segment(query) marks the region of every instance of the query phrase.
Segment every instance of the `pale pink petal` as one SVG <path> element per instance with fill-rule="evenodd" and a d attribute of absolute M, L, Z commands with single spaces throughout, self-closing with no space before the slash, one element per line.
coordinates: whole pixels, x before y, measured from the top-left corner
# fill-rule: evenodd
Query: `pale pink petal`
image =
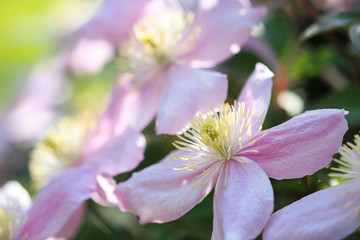
<path fill-rule="evenodd" d="M 144 16 L 142 17 L 155 16 L 156 16 L 163 13 L 165 11 L 176 11 L 181 10 L 181 6 L 178 1 L 179 0 L 149 0 L 144 10 Z"/>
<path fill-rule="evenodd" d="M 333 155 L 337 152 L 342 143 L 343 137 L 348 128 L 347 122 L 343 116 L 347 113 L 343 110 L 333 109 L 325 109 L 321 110 L 315 110 L 306 112 L 297 116 L 282 124 L 270 129 L 266 136 L 258 140 L 250 147 L 258 151 L 258 153 L 247 153 L 247 157 L 257 162 L 271 178 L 279 179 L 294 178 L 299 178 L 308 175 L 310 175 L 324 167 L 330 163 Z"/>
<path fill-rule="evenodd" d="M 174 134 L 182 129 L 194 116 L 199 111 L 207 112 L 211 108 L 221 105 L 226 98 L 228 85 L 226 76 L 220 73 L 205 70 L 193 69 L 185 65 L 174 65 L 168 70 L 169 84 L 168 90 L 163 100 L 158 113 L 156 131 L 157 129 L 157 134 Z"/>
<path fill-rule="evenodd" d="M 59 57 L 57 58 L 49 59 L 36 65 L 32 70 L 21 91 L 16 103 L 9 110 L 4 117 L 4 127 L 7 131 L 9 140 L 13 142 L 19 142 L 33 146 L 33 142 L 43 135 L 45 130 L 54 122 L 58 113 L 56 109 L 59 104 L 65 99 L 64 95 L 66 88 L 67 79 L 64 72 L 63 59 Z M 25 117 L 27 121 L 23 121 Z"/>
<path fill-rule="evenodd" d="M 100 73 L 103 69 L 106 64 L 114 57 L 115 53 L 115 49 L 112 44 L 105 40 L 99 39 L 95 39 L 81 38 L 76 42 L 74 47 L 70 51 L 66 59 L 66 63 L 71 70 L 75 73 L 81 75 L 91 74 L 94 75 Z"/>
<path fill-rule="evenodd" d="M 79 228 L 81 226 L 85 211 L 85 203 L 84 203 L 80 205 L 80 206 L 72 215 L 62 228 L 55 236 L 54 238 L 56 239 L 60 238 L 61 239 L 69 239 L 75 235 Z"/>
<path fill-rule="evenodd" d="M 229 162 L 226 187 L 224 187 L 224 174 L 218 186 L 218 192 L 214 198 L 214 223 L 212 236 L 212 240 L 233 239 L 255 239 L 261 232 L 273 210 L 274 200 L 272 187 L 269 179 L 263 170 L 254 162 L 250 160 L 246 163 L 241 163 L 231 160 Z"/>
<path fill-rule="evenodd" d="M 18 239 L 24 238 L 28 240 L 34 240 L 45 239 L 53 236 L 60 231 L 74 213 L 82 204 L 86 200 L 90 198 L 91 194 L 95 187 L 95 175 L 89 168 L 76 168 L 64 172 L 55 177 L 46 187 L 41 190 L 35 198 L 31 209 L 29 210 L 26 222 L 19 233 Z"/>
<path fill-rule="evenodd" d="M 117 175 L 117 174 L 133 170 L 143 160 L 145 147 L 146 143 L 144 136 L 138 131 L 130 128 L 128 128 L 120 135 L 115 135 L 110 138 L 108 142 L 98 151 L 84 156 L 80 163 L 91 167 L 95 173 L 100 174 L 107 174 L 111 176 Z"/>
<path fill-rule="evenodd" d="M 117 131 L 120 131 L 126 127 L 129 126 L 139 130 L 141 130 L 149 124 L 154 117 L 160 105 L 164 92 L 161 79 L 162 80 L 161 76 L 157 75 L 155 76 L 159 79 L 149 79 L 148 83 L 138 88 L 132 86 L 126 87 L 125 83 L 123 87 L 123 82 L 127 82 L 125 78 L 132 78 L 132 75 L 126 73 L 119 81 L 119 88 L 126 88 L 120 90 L 125 95 L 121 96 L 114 96 L 118 93 L 114 93 L 113 100 L 115 112 L 118 112 L 117 119 Z"/>
<path fill-rule="evenodd" d="M 270 103 L 271 98 L 272 82 L 272 78 L 274 75 L 266 66 L 260 63 L 257 63 L 254 71 L 247 81 L 242 90 L 238 98 L 238 102 L 244 102 L 250 110 L 255 109 L 255 112 L 253 116 L 252 131 L 256 133 L 261 125 L 262 125 L 267 111 Z"/>
<path fill-rule="evenodd" d="M 85 148 L 88 154 L 94 152 L 103 147 L 113 135 L 114 133 L 121 134 L 127 127 L 131 127 L 140 131 L 149 124 L 154 117 L 159 107 L 161 98 L 162 100 L 163 90 L 158 81 L 151 81 L 140 88 L 134 88 L 132 82 L 135 77 L 131 74 L 123 74 L 113 92 L 110 102 L 106 111 L 101 118 L 96 128 L 93 132 Z"/>
<path fill-rule="evenodd" d="M 104 174 L 100 174 L 96 176 L 96 189 L 93 193 L 91 197 L 94 201 L 102 205 L 107 206 L 116 206 L 117 204 L 117 199 L 115 195 L 114 196 L 114 191 L 116 186 L 116 182 L 111 176 Z"/>
<path fill-rule="evenodd" d="M 179 170 L 177 171 L 172 168 L 183 168 L 186 161 L 172 159 L 172 157 L 191 156 L 196 154 L 177 150 L 171 153 L 162 161 L 134 174 L 128 181 L 119 184 L 115 192 L 119 202 L 120 209 L 123 211 L 130 211 L 139 216 L 141 225 L 152 221 L 160 223 L 175 220 L 183 215 L 192 208 L 206 195 L 212 190 L 213 183 L 209 183 L 209 186 L 198 186 L 193 187 L 198 179 L 196 176 L 202 173 L 202 170 L 193 171 Z"/>
<path fill-rule="evenodd" d="M 31 206 L 31 199 L 27 191 L 16 181 L 12 180 L 5 183 L 0 189 L 0 209 L 3 208 L 7 209 L 8 208 L 14 207 L 14 205 L 10 206 L 9 207 L 9 202 L 16 205 L 16 211 L 21 214 L 25 214 Z"/>
<path fill-rule="evenodd" d="M 359 182 L 350 182 L 313 193 L 274 213 L 271 217 L 264 231 L 263 236 L 263 240 L 280 240 L 284 239 L 301 240 L 305 239 L 310 240 L 333 240 L 342 239 L 357 229 L 360 225 L 360 216 L 359 209 L 360 205 Z"/>
<path fill-rule="evenodd" d="M 116 45 L 120 44 L 123 40 L 127 39 L 132 28 L 134 23 L 141 17 L 144 9 L 148 1 L 146 0 L 106 0 L 93 17 L 75 33 L 77 36 L 98 39 L 103 39 L 111 42 Z"/>
<path fill-rule="evenodd" d="M 238 1 L 233 0 L 229 1 L 206 1 L 208 3 L 212 2 L 215 4 L 204 4 L 205 1 L 200 1 L 198 10 L 195 14 L 195 21 L 193 25 L 194 36 L 194 40 L 190 41 L 187 43 L 183 52 L 179 57 L 190 61 L 192 66 L 197 67 L 211 67 L 237 53 L 249 38 L 252 28 L 259 23 L 266 13 L 266 8 L 260 7 L 255 8 L 245 7 Z"/>

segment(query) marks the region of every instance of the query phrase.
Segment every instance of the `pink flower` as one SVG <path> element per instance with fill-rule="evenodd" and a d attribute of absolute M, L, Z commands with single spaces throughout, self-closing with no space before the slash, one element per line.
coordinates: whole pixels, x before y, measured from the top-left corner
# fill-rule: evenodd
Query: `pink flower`
<path fill-rule="evenodd" d="M 264 131 L 261 126 L 270 101 L 273 74 L 263 64 L 257 64 L 255 71 L 250 77 L 241 93 L 235 106 L 227 104 L 222 105 L 219 110 L 213 110 L 205 114 L 197 116 L 174 144 L 179 150 L 172 152 L 162 161 L 133 175 L 128 181 L 119 184 L 115 191 L 121 210 L 133 212 L 139 216 L 141 224 L 152 222 L 162 223 L 174 220 L 180 217 L 196 205 L 214 188 L 214 222 L 212 239 L 247 239 L 254 238 L 261 232 L 273 210 L 273 191 L 268 177 L 277 179 L 298 178 L 315 172 L 329 163 L 332 156 L 341 144 L 341 140 L 347 128 L 347 123 L 344 117 L 345 110 L 328 109 L 305 112 L 280 125 Z"/>
<path fill-rule="evenodd" d="M 18 234 L 23 226 L 26 219 L 26 214 L 28 210 L 31 206 L 31 200 L 29 195 L 25 189 L 16 181 L 10 181 L 0 188 L 0 239 L 19 239 Z"/>
<path fill-rule="evenodd" d="M 112 176 L 134 169 L 143 158 L 145 143 L 144 137 L 136 130 L 128 128 L 121 132 L 108 128 L 106 133 L 102 132 L 100 127 L 89 133 L 92 125 L 90 119 L 85 115 L 72 118 L 65 118 L 55 127 L 46 134 L 42 141 L 38 143 L 31 156 L 30 173 L 36 187 L 42 188 L 35 198 L 32 208 L 28 211 L 27 220 L 19 233 L 19 239 L 35 240 L 42 239 L 57 235 L 71 236 L 81 221 L 84 210 L 84 201 L 90 198 L 101 204 L 112 205 L 116 203 L 116 197 L 112 194 L 116 184 Z"/>
<path fill-rule="evenodd" d="M 355 135 L 355 144 L 349 143 L 340 147 L 339 153 L 341 154 L 340 160 L 334 159 L 340 164 L 340 168 L 333 168 L 340 173 L 333 173 L 329 176 L 338 177 L 347 180 L 346 182 L 314 193 L 307 196 L 274 213 L 271 217 L 264 231 L 264 239 L 312 239 L 321 240 L 342 239 L 357 229 L 360 225 L 360 135 Z"/>
<path fill-rule="evenodd" d="M 212 67 L 238 52 L 245 43 L 249 37 L 252 27 L 258 23 L 266 13 L 266 8 L 252 8 L 248 1 L 227 0 L 223 1 L 196 1 L 190 6 L 184 7 L 174 0 L 150 0 L 143 6 L 140 1 L 107 1 L 92 20 L 79 30 L 79 34 L 96 38 L 105 38 L 112 42 L 117 42 L 120 47 L 119 52 L 120 56 L 119 65 L 123 72 L 128 72 L 121 76 L 113 95 L 114 109 L 122 124 L 142 130 L 153 118 L 157 114 L 156 130 L 158 134 L 173 134 L 182 129 L 189 120 L 200 110 L 206 110 L 221 103 L 226 98 L 227 90 L 227 80 L 225 75 L 213 71 L 197 69 L 201 67 Z M 128 19 L 122 16 L 134 16 L 123 23 L 117 19 Z M 114 15 L 116 8 L 120 11 Z"/>

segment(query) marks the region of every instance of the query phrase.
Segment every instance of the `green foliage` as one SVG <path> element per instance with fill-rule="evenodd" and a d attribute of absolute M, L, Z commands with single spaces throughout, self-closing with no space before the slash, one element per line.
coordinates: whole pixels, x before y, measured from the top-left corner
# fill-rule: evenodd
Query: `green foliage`
<path fill-rule="evenodd" d="M 321 17 L 318 21 L 314 23 L 310 26 L 301 34 L 300 39 L 303 41 L 323 33 L 340 29 L 346 29 L 352 24 L 358 21 L 360 21 L 360 12 L 358 11 L 349 11 L 347 12 L 342 12 L 332 15 L 326 15 Z"/>

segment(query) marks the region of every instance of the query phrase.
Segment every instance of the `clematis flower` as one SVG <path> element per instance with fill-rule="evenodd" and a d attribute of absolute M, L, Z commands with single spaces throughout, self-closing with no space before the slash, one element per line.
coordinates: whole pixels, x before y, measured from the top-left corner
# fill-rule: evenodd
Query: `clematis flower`
<path fill-rule="evenodd" d="M 157 115 L 156 130 L 158 134 L 174 134 L 183 128 L 196 112 L 218 105 L 225 100 L 227 92 L 227 80 L 225 75 L 213 71 L 198 69 L 212 67 L 223 61 L 239 51 L 248 39 L 253 26 L 257 24 L 266 13 L 266 9 L 261 7 L 252 8 L 249 1 L 228 0 L 224 1 L 196 1 L 188 7 L 182 7 L 176 0 L 149 0 L 145 5 L 137 9 L 138 1 L 107 1 L 93 19 L 79 30 L 80 35 L 102 38 L 114 37 L 119 45 L 119 65 L 122 72 L 127 74 L 121 75 L 113 97 L 119 100 L 116 109 L 122 124 L 129 125 L 140 130 L 145 126 Z M 117 24 L 121 34 L 107 32 L 109 21 L 112 25 Z M 129 16 L 133 10 L 135 19 L 131 19 L 122 25 L 120 21 L 122 15 Z M 112 14 L 115 8 L 123 9 L 111 21 L 106 13 Z M 125 29 L 130 26 L 130 30 L 125 34 Z M 126 93 L 118 96 L 120 91 Z"/>
<path fill-rule="evenodd" d="M 18 240 L 22 239 L 19 234 L 22 230 L 27 220 L 27 214 L 32 204 L 31 199 L 27 191 L 16 181 L 8 181 L 0 189 L 0 239 L 9 240 Z M 76 228 L 72 228 L 71 230 L 64 232 L 60 231 L 53 237 L 47 239 L 52 240 L 68 238 L 73 232 Z"/>
<path fill-rule="evenodd" d="M 45 239 L 59 233 L 68 236 L 75 231 L 81 222 L 84 210 L 84 202 L 91 198 L 100 204 L 109 205 L 115 204 L 116 198 L 112 193 L 116 184 L 112 176 L 131 170 L 136 167 L 143 158 L 143 153 L 145 146 L 145 139 L 138 131 L 128 128 L 121 132 L 108 128 L 108 132 L 104 135 L 97 126 L 93 129 L 92 119 L 85 115 L 65 118 L 46 134 L 44 138 L 38 143 L 31 156 L 30 171 L 34 186 L 41 189 L 35 198 L 32 208 L 28 211 L 27 220 L 19 232 L 19 239 L 25 238 L 29 240 Z"/>
<path fill-rule="evenodd" d="M 28 210 L 31 206 L 31 200 L 29 195 L 25 189 L 16 181 L 10 181 L 0 188 L 0 239 L 18 239 L 18 233 L 22 229 L 23 225 L 26 220 L 26 214 Z"/>
<path fill-rule="evenodd" d="M 273 191 L 268 177 L 279 179 L 297 178 L 311 174 L 327 165 L 341 144 L 341 140 L 347 128 L 347 123 L 344 118 L 345 110 L 329 109 L 310 111 L 299 115 L 282 124 L 266 130 L 261 129 L 270 99 L 273 74 L 263 64 L 257 64 L 255 71 L 248 80 L 237 101 L 234 105 L 224 104 L 218 109 L 211 110 L 205 114 L 199 114 L 189 125 L 187 129 L 174 144 L 179 149 L 171 153 L 163 160 L 133 175 L 128 181 L 119 184 L 115 191 L 121 211 L 130 211 L 138 215 L 141 223 L 155 222 L 159 223 L 171 221 L 180 217 L 192 208 L 214 189 L 214 217 L 212 239 L 253 239 L 261 232 L 273 210 Z"/>
<path fill-rule="evenodd" d="M 314 239 L 323 240 L 342 239 L 359 228 L 360 224 L 360 135 L 355 135 L 355 144 L 348 143 L 339 148 L 339 152 L 341 156 L 340 160 L 334 159 L 340 164 L 340 168 L 332 168 L 339 173 L 331 173 L 330 176 L 342 178 L 345 182 L 335 186 L 311 194 L 293 203 L 274 213 L 271 217 L 264 231 L 264 239 Z"/>

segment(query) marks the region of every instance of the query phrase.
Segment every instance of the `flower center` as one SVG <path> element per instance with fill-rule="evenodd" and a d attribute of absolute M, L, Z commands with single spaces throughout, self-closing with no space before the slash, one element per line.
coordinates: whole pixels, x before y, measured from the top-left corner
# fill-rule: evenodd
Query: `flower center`
<path fill-rule="evenodd" d="M 45 136 L 36 146 L 31 155 L 31 159 L 29 163 L 30 176 L 36 189 L 40 189 L 46 185 L 53 177 L 59 173 L 76 165 L 77 162 L 81 154 L 82 147 L 89 131 L 93 125 L 93 120 L 87 115 L 79 115 L 79 116 L 64 118 L 58 122 L 58 124 L 48 132 Z"/>
<path fill-rule="evenodd" d="M 126 72 L 140 71 L 144 69 L 148 69 L 157 70 L 169 64 L 181 51 L 185 43 L 194 39 L 196 33 L 190 33 L 190 28 L 194 19 L 194 12 L 185 13 L 182 11 L 168 11 L 156 16 L 146 17 L 141 20 L 133 27 L 133 31 L 128 41 L 124 43 L 120 51 L 120 67 Z"/>
<path fill-rule="evenodd" d="M 212 110 L 205 114 L 199 114 L 190 124 L 183 135 L 178 135 L 180 141 L 176 141 L 172 144 L 179 149 L 186 151 L 198 153 L 193 157 L 182 157 L 173 159 L 188 161 L 191 163 L 185 163 L 183 168 L 177 168 L 173 170 L 185 170 L 192 171 L 203 168 L 203 172 L 198 177 L 200 178 L 195 185 L 199 183 L 202 185 L 209 183 L 217 175 L 219 180 L 221 174 L 225 174 L 226 179 L 228 162 L 231 159 L 245 164 L 248 160 L 242 154 L 250 152 L 259 152 L 249 147 L 254 144 L 256 140 L 264 136 L 268 132 L 261 132 L 262 126 L 254 133 L 252 129 L 252 124 L 256 123 L 261 117 L 257 119 L 253 119 L 254 110 L 247 108 L 243 102 L 239 103 L 235 102 L 233 106 L 227 103 L 222 105 L 218 111 Z"/>
<path fill-rule="evenodd" d="M 19 203 L 14 199 L 9 198 L 7 199 L 6 200 L 6 206 L 0 207 L 0 240 L 4 240 L 15 239 L 16 237 L 17 232 L 23 224 L 24 224 L 25 220 L 21 213 Z"/>

